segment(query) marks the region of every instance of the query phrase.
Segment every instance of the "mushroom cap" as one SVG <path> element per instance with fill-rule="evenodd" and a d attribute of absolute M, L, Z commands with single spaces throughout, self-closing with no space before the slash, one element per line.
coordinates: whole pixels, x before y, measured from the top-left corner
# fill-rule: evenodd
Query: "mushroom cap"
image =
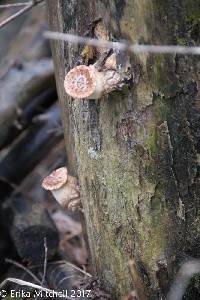
<path fill-rule="evenodd" d="M 61 167 L 61 168 L 54 170 L 51 174 L 44 178 L 42 183 L 42 187 L 47 190 L 56 190 L 60 188 L 67 182 L 68 176 L 67 168 L 65 167 Z"/>
<path fill-rule="evenodd" d="M 86 98 L 90 96 L 94 91 L 96 87 L 96 85 L 95 68 L 91 66 L 80 65 L 70 70 L 67 74 L 65 78 L 64 85 L 65 91 L 71 96 L 75 98 Z"/>

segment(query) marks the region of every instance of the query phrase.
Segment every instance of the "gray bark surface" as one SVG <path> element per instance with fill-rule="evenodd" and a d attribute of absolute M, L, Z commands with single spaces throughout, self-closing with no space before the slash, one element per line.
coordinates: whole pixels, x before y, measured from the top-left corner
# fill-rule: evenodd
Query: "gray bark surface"
<path fill-rule="evenodd" d="M 63 83 L 65 74 L 76 65 L 83 47 L 57 41 L 52 43 L 52 50 L 54 59 L 58 92 L 62 109 L 62 115 L 70 173 L 79 177 L 87 231 L 94 269 L 101 278 L 106 288 L 113 293 L 116 299 L 122 299 L 133 289 L 143 288 L 142 299 L 160 299 L 165 296 L 180 264 L 187 257 L 199 257 L 200 236 L 199 191 L 200 186 L 199 167 L 199 146 L 200 125 L 198 80 L 199 58 L 190 56 L 139 54 L 130 56 L 133 79 L 129 87 L 103 97 L 97 101 L 72 99 L 65 94 Z M 55 1 L 47 0 L 50 30 L 83 35 L 97 18 L 101 18 L 111 39 L 129 39 L 132 43 L 196 45 L 199 41 L 198 33 L 199 23 L 198 14 L 200 5 L 195 1 L 165 1 L 159 0 L 137 1 L 99 1 Z M 134 272 L 135 276 L 131 277 L 128 262 L 134 259 Z M 193 288 L 187 299 L 194 299 L 196 290 Z"/>

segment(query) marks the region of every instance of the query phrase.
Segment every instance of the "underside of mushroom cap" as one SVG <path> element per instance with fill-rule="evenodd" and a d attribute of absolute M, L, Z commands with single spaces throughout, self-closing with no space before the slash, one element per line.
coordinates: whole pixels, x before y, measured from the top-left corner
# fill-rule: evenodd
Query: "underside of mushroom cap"
<path fill-rule="evenodd" d="M 94 91 L 96 87 L 95 71 L 93 67 L 89 66 L 81 65 L 76 67 L 69 71 L 65 78 L 64 85 L 66 92 L 71 96 L 75 98 L 86 98 L 90 96 Z"/>

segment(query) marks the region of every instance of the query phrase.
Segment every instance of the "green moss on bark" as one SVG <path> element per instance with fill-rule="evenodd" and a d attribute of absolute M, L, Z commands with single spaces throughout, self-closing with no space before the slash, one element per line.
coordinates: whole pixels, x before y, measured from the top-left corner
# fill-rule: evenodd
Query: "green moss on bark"
<path fill-rule="evenodd" d="M 133 83 L 123 92 L 117 91 L 97 101 L 82 101 L 66 99 L 63 89 L 63 83 L 57 70 L 57 79 L 62 100 L 66 140 L 68 140 L 70 126 L 74 136 L 75 151 L 77 159 L 77 172 L 81 187 L 81 192 L 94 268 L 102 279 L 105 287 L 114 294 L 115 299 L 121 299 L 133 289 L 133 285 L 128 266 L 128 260 L 135 256 L 145 267 L 141 274 L 148 278 L 148 284 L 143 280 L 144 290 L 148 289 L 148 300 L 164 298 L 168 284 L 166 279 L 164 290 L 159 284 L 156 273 L 164 273 L 157 262 L 164 259 L 167 278 L 172 279 L 174 260 L 178 251 L 184 254 L 194 253 L 195 238 L 193 232 L 199 223 L 191 213 L 185 215 L 187 224 L 196 224 L 192 227 L 182 226 L 184 221 L 177 215 L 178 206 L 181 202 L 187 211 L 197 204 L 195 193 L 198 181 L 195 177 L 193 158 L 193 150 L 197 123 L 196 115 L 190 108 L 195 93 L 185 83 L 196 79 L 192 70 L 188 79 L 188 68 L 193 61 L 177 56 L 141 54 L 132 56 Z M 64 31 L 74 30 L 81 32 L 86 30 L 85 20 L 91 21 L 100 15 L 105 21 L 110 36 L 129 39 L 133 42 L 140 41 L 147 43 L 166 44 L 175 43 L 177 38 L 186 38 L 179 32 L 181 28 L 185 32 L 185 23 L 186 15 L 180 1 L 174 1 L 174 6 L 165 0 L 131 1 L 92 1 L 86 9 L 85 1 L 68 5 L 66 1 L 58 0 L 61 5 L 61 19 L 65 25 Z M 61 44 L 59 53 L 56 48 L 56 58 L 64 57 L 58 68 L 73 67 L 71 57 L 76 51 L 70 47 L 65 49 L 65 56 Z M 70 142 L 66 144 L 69 150 Z M 68 157 L 73 157 L 72 152 Z"/>

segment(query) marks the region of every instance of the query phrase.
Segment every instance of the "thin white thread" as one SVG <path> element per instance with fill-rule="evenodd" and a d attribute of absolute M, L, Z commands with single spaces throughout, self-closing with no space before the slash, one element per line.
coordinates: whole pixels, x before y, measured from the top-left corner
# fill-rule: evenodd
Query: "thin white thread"
<path fill-rule="evenodd" d="M 181 54 L 200 55 L 200 46 L 194 47 L 196 46 L 190 46 L 192 47 L 187 46 L 165 45 L 149 45 L 129 44 L 128 42 L 124 43 L 120 42 L 114 42 L 108 41 L 101 39 L 94 39 L 80 36 L 76 35 L 57 32 L 46 31 L 45 33 L 44 31 L 44 37 L 48 39 L 56 40 L 60 40 L 75 44 L 82 44 L 97 47 L 107 48 L 111 49 L 115 49 L 121 51 L 125 51 L 137 53 L 143 53 L 172 54 L 176 53 L 177 54 Z"/>

